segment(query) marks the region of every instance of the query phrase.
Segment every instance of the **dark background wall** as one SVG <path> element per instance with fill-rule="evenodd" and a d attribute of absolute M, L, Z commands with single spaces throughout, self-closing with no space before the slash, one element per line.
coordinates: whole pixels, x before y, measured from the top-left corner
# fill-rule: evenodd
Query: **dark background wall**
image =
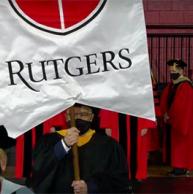
<path fill-rule="evenodd" d="M 167 60 L 175 58 L 184 60 L 188 65 L 185 71 L 186 75 L 193 79 L 193 0 L 143 0 L 145 13 L 145 17 L 147 29 L 150 64 L 153 72 L 159 83 L 165 83 L 169 81 L 169 76 L 167 68 L 165 64 Z"/>
<path fill-rule="evenodd" d="M 193 25 L 193 0 L 143 0 L 144 4 L 145 13 L 146 23 L 149 24 L 172 24 Z"/>

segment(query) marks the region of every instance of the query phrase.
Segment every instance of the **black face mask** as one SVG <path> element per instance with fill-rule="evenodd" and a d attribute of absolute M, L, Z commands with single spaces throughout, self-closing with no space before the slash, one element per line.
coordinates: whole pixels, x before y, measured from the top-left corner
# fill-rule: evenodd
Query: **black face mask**
<path fill-rule="evenodd" d="M 180 74 L 178 73 L 172 73 L 171 72 L 170 77 L 172 80 L 177 80 L 180 76 Z"/>
<path fill-rule="evenodd" d="M 75 120 L 76 128 L 80 131 L 80 135 L 81 135 L 87 132 L 89 129 L 91 125 L 91 122 L 90 121 L 86 121 L 81 119 L 77 119 Z"/>

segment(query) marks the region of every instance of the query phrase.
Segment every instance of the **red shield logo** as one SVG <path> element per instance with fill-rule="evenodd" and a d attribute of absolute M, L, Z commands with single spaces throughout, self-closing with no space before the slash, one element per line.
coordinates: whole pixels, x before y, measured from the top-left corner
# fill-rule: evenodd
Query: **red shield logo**
<path fill-rule="evenodd" d="M 103 9 L 107 1 L 108 0 L 9 0 L 10 5 L 17 14 L 22 19 L 29 24 L 43 31 L 59 35 L 66 35 L 75 31 L 83 27 L 93 20 Z"/>

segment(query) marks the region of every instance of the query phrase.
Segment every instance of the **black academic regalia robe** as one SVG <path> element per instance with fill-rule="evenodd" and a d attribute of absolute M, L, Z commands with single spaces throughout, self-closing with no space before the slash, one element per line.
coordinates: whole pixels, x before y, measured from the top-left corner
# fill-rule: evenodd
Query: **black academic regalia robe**
<path fill-rule="evenodd" d="M 86 181 L 88 188 L 89 193 L 128 193 L 129 191 L 128 176 L 127 163 L 123 152 L 120 146 L 111 138 L 105 135 L 95 133 L 91 139 L 88 143 L 78 148 L 79 149 L 79 153 L 80 169 L 81 179 Z M 71 186 L 73 179 L 73 169 L 72 154 L 71 150 L 60 160 L 57 159 L 54 153 L 54 146 L 61 138 L 58 134 L 55 133 L 46 135 L 35 150 L 34 157 L 34 164 L 32 180 L 32 187 L 36 193 L 72 193 L 73 191 Z"/>

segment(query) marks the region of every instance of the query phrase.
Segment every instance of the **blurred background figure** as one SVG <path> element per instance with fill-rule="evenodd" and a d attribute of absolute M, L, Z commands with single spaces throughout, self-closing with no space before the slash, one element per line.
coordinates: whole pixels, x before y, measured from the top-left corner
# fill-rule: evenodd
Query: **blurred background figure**
<path fill-rule="evenodd" d="M 8 180 L 3 177 L 3 173 L 6 171 L 7 161 L 7 157 L 6 152 L 2 149 L 0 147 L 0 193 L 3 194 L 32 194 L 33 192 L 26 187 L 12 182 Z"/>

